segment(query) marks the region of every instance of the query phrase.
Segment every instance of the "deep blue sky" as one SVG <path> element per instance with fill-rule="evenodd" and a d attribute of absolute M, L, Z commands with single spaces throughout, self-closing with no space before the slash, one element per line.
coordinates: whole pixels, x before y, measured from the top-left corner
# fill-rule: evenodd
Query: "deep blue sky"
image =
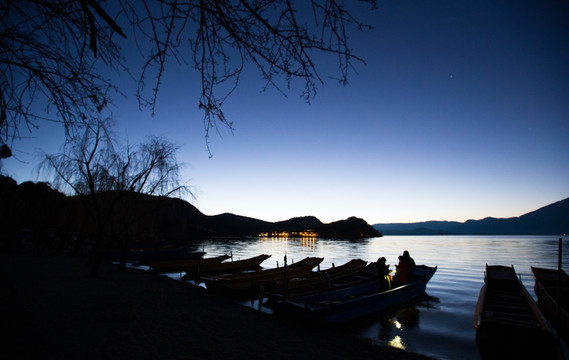
<path fill-rule="evenodd" d="M 177 160 L 186 164 L 182 174 L 197 196 L 191 202 L 207 215 L 229 212 L 269 221 L 278 221 L 297 216 L 314 215 L 325 223 L 357 215 L 370 223 L 479 219 L 487 216 L 502 217 L 518 216 L 569 196 L 569 13 L 566 1 L 448 1 L 381 1 L 373 13 L 364 5 L 357 13 L 376 28 L 368 33 L 350 33 L 354 52 L 365 59 L 368 65 L 357 64 L 346 87 L 327 79 L 310 105 L 301 98 L 302 84 L 293 84 L 287 99 L 272 88 L 262 93 L 263 83 L 255 69 L 248 68 L 237 90 L 223 106 L 236 128 L 234 135 L 224 128 L 212 136 L 211 149 L 214 156 L 210 159 L 205 145 L 202 114 L 197 107 L 199 87 L 198 76 L 188 68 L 171 66 L 161 90 L 156 117 L 138 111 L 133 97 L 134 83 L 123 88 L 129 99 L 117 99 L 115 113 L 122 134 L 133 143 L 150 134 L 162 135 L 183 146 Z M 59 130 L 44 124 L 29 140 L 22 141 L 16 156 L 27 164 L 12 159 L 4 160 L 4 171 L 21 181 L 35 179 L 33 148 L 56 151 Z M 324 75 L 333 71 L 330 59 L 321 64 Z"/>

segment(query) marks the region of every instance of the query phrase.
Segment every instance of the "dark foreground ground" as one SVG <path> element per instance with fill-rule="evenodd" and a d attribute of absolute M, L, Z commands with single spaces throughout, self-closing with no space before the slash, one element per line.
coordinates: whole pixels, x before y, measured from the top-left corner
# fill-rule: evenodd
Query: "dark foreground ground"
<path fill-rule="evenodd" d="M 398 349 L 377 346 L 365 339 L 342 335 L 337 330 L 294 323 L 241 306 L 225 298 L 211 294 L 204 289 L 153 274 L 128 271 L 120 274 L 112 264 L 103 264 L 97 277 L 90 277 L 85 257 L 63 253 L 43 252 L 39 256 L 33 251 L 22 252 L 14 248 L 0 252 L 0 326 L 3 334 L 0 358 L 7 359 L 295 359 L 429 359 Z"/>

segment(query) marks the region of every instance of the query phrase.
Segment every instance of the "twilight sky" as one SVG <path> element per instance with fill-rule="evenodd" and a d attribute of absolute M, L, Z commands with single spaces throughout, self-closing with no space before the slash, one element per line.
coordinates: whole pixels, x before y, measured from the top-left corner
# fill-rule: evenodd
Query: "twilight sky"
<path fill-rule="evenodd" d="M 183 176 L 197 197 L 190 201 L 208 216 L 227 212 L 269 221 L 284 220 L 296 216 L 313 215 L 326 223 L 357 215 L 371 224 L 377 223 L 475 219 L 518 216 L 569 196 L 569 7 L 565 1 L 380 1 L 375 12 L 359 5 L 357 15 L 376 28 L 370 32 L 349 34 L 356 54 L 366 59 L 367 65 L 357 64 L 346 87 L 328 78 L 309 105 L 300 96 L 302 84 L 293 84 L 287 98 L 273 89 L 262 91 L 264 83 L 254 68 L 247 69 L 238 88 L 224 105 L 226 114 L 235 124 L 234 134 L 220 127 L 220 135 L 211 134 L 212 159 L 207 156 L 201 112 L 198 108 L 199 76 L 190 69 L 171 64 L 161 90 L 156 116 L 138 110 L 133 94 L 136 86 L 124 79 L 127 99 L 118 98 L 113 111 L 119 125 L 119 134 L 135 143 L 148 135 L 161 135 L 182 146 L 177 159 L 184 164 Z M 3 160 L 4 171 L 19 182 L 36 179 L 34 149 L 57 152 L 62 130 L 43 123 L 40 128 L 14 146 L 15 158 Z M 322 74 L 333 75 L 332 58 L 322 63 Z"/>

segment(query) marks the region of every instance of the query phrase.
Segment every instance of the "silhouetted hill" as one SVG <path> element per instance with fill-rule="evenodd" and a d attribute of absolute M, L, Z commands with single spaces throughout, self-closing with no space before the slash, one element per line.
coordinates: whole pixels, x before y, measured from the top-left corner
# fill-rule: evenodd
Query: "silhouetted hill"
<path fill-rule="evenodd" d="M 385 235 L 559 235 L 569 233 L 569 198 L 567 198 L 518 217 L 506 218 L 497 218 L 489 217 L 479 220 L 469 220 L 463 223 L 458 222 L 440 221 L 431 221 L 415 223 L 408 223 L 374 224 L 373 227 L 381 232 Z"/>
<path fill-rule="evenodd" d="M 230 214 L 223 214 L 214 216 L 207 216 L 205 222 L 211 229 L 215 229 L 216 235 L 223 236 L 256 236 L 261 233 L 281 232 L 286 232 L 290 233 L 311 230 L 316 233 L 321 237 L 334 238 L 361 238 L 378 237 L 382 236 L 380 232 L 375 229 L 362 219 L 351 217 L 348 219 L 325 224 L 314 216 L 298 217 L 292 218 L 288 220 L 276 222 L 268 222 L 251 218 Z"/>
<path fill-rule="evenodd" d="M 313 216 L 307 216 L 303 217 L 298 217 L 292 218 L 288 220 L 277 222 L 272 224 L 272 229 L 269 231 L 290 231 L 297 232 L 310 229 L 313 230 L 321 228 L 324 224 L 320 220 Z"/>
<path fill-rule="evenodd" d="M 267 227 L 269 223 L 256 219 L 227 213 L 211 216 L 205 216 L 204 225 L 209 229 L 217 236 L 238 236 L 259 235 L 259 229 L 263 229 Z M 192 206 L 190 203 L 186 205 Z"/>
<path fill-rule="evenodd" d="M 336 238 L 349 238 L 353 239 L 357 238 L 374 237 L 378 237 L 383 235 L 378 230 L 372 229 L 377 232 L 370 232 L 370 226 L 362 219 L 354 217 L 351 217 L 345 220 L 336 221 L 329 224 L 324 224 L 320 227 L 315 228 L 315 230 L 321 237 Z"/>
<path fill-rule="evenodd" d="M 310 229 L 321 236 L 333 238 L 357 238 L 382 236 L 379 232 L 363 220 L 354 217 L 329 224 L 325 224 L 313 216 L 299 217 L 274 223 L 228 213 L 211 216 L 204 215 L 195 207 L 184 200 L 133 193 L 108 192 L 97 195 L 97 204 L 103 214 L 113 214 L 105 223 L 104 237 L 113 238 L 128 236 L 130 242 L 153 243 L 165 241 L 175 244 L 183 244 L 213 236 L 226 237 L 256 236 L 264 232 L 298 232 Z M 19 241 L 22 229 L 29 229 L 37 239 L 47 245 L 55 247 L 68 245 L 73 237 L 78 236 L 87 241 L 98 231 L 92 198 L 85 196 L 67 196 L 53 189 L 46 183 L 38 183 L 26 182 L 19 185 L 11 178 L 0 176 L 0 194 L 2 198 L 2 205 L 0 209 L 0 224 L 6 236 L 0 243 L 4 245 Z M 120 232 L 124 227 L 128 224 L 128 233 Z M 52 237 L 51 244 L 46 243 L 46 237 Z"/>

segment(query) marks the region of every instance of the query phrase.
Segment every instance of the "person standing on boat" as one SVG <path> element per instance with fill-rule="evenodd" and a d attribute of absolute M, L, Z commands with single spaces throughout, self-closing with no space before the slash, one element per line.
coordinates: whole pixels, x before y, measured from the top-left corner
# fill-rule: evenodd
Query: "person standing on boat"
<path fill-rule="evenodd" d="M 386 259 L 385 257 L 381 257 L 377 260 L 376 265 L 376 267 L 379 278 L 381 288 L 382 292 L 384 290 L 388 290 L 390 287 L 390 275 L 389 264 L 386 264 Z"/>

